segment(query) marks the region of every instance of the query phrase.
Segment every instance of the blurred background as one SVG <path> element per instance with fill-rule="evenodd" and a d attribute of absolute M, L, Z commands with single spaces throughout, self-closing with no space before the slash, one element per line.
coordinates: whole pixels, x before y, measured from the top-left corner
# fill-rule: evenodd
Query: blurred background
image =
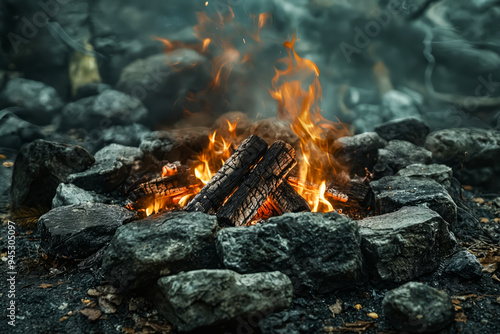
<path fill-rule="evenodd" d="M 356 133 L 371 131 L 376 125 L 398 117 L 415 116 L 425 121 L 432 130 L 455 127 L 498 128 L 500 99 L 500 32 L 497 28 L 500 17 L 500 1 L 488 0 L 223 0 L 146 1 L 118 0 L 1 0 L 0 5 L 1 52 L 0 57 L 0 105 L 12 122 L 14 116 L 35 126 L 48 126 L 60 132 L 81 127 L 88 132 L 101 124 L 90 115 L 80 113 L 86 102 L 71 104 L 112 89 L 115 94 L 104 94 L 96 104 L 123 99 L 129 113 L 112 120 L 113 126 L 136 126 L 115 131 L 139 133 L 148 129 L 208 124 L 219 115 L 229 111 L 242 111 L 250 117 L 276 117 L 277 104 L 269 93 L 278 60 L 287 55 L 283 43 L 296 35 L 295 50 L 299 56 L 313 61 L 319 67 L 323 96 L 321 107 L 326 118 L 344 122 Z M 220 89 L 206 90 L 216 74 L 213 66 L 225 59 L 222 74 L 227 79 Z M 178 122 L 201 111 L 205 117 L 193 118 L 192 123 Z M 212 42 L 202 51 L 202 41 L 209 36 Z M 126 93 L 135 100 L 129 100 L 116 92 Z M 147 109 L 139 109 L 136 99 Z"/>

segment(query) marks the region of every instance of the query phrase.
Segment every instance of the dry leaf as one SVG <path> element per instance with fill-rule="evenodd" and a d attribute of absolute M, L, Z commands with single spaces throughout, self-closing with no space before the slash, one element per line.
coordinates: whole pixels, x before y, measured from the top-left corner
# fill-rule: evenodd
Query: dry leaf
<path fill-rule="evenodd" d="M 473 201 L 479 204 L 483 204 L 485 202 L 483 198 L 474 198 Z"/>
<path fill-rule="evenodd" d="M 454 296 L 453 298 L 458 300 L 465 301 L 470 298 L 475 298 L 478 296 L 475 294 L 466 294 L 468 295 Z"/>
<path fill-rule="evenodd" d="M 362 309 L 362 308 L 361 304 L 357 304 L 353 306 L 358 310 Z"/>
<path fill-rule="evenodd" d="M 88 290 L 87 294 L 90 296 L 95 296 L 93 297 L 99 296 L 102 294 L 95 289 L 92 288 Z"/>
<path fill-rule="evenodd" d="M 378 319 L 378 317 L 379 317 L 377 313 L 373 312 L 369 312 L 371 313 L 367 313 L 367 316 L 373 319 Z"/>
<path fill-rule="evenodd" d="M 7 159 L 7 157 L 5 155 L 1 154 L 0 155 L 0 159 Z"/>
<path fill-rule="evenodd" d="M 494 275 L 493 273 L 492 277 L 493 279 L 499 282 L 500 282 L 500 280 L 495 273 Z"/>
<path fill-rule="evenodd" d="M 81 302 L 85 304 L 87 304 L 91 303 L 91 300 L 87 299 L 81 299 Z"/>
<path fill-rule="evenodd" d="M 102 314 L 102 313 L 100 310 L 88 308 L 84 308 L 86 309 L 80 310 L 80 313 L 87 317 L 90 321 L 94 321 L 98 319 Z"/>
<path fill-rule="evenodd" d="M 481 219 L 480 217 L 480 222 L 483 223 L 489 223 L 490 220 L 488 218 L 482 217 Z"/>
<path fill-rule="evenodd" d="M 68 316 L 65 316 L 61 317 L 59 321 L 62 322 L 68 319 Z"/>
<path fill-rule="evenodd" d="M 479 261 L 483 267 L 482 271 L 485 272 L 489 273 L 493 273 L 497 270 L 500 263 L 500 256 L 491 256 L 493 255 L 482 258 L 480 258 Z"/>
<path fill-rule="evenodd" d="M 3 162 L 3 166 L 9 168 L 13 166 L 14 164 L 13 162 L 7 161 L 8 162 Z"/>
<path fill-rule="evenodd" d="M 122 327 L 122 332 L 126 333 L 127 334 L 134 334 L 135 332 L 136 331 L 132 328 L 124 327 Z"/>
<path fill-rule="evenodd" d="M 457 322 L 461 322 L 466 323 L 467 321 L 467 315 L 466 317 L 465 313 L 461 312 L 462 313 L 456 313 L 454 321 L 455 320 Z"/>
<path fill-rule="evenodd" d="M 50 288 L 48 287 L 52 287 L 55 285 L 51 284 L 42 283 L 39 287 L 43 289 Z"/>
<path fill-rule="evenodd" d="M 455 305 L 454 308 L 456 312 L 461 310 L 463 308 L 461 306 Z"/>
<path fill-rule="evenodd" d="M 343 302 L 339 299 L 337 299 L 334 305 L 328 305 L 329 308 L 332 313 L 333 318 L 335 318 L 336 315 L 341 313 L 342 312 L 342 308 Z"/>
<path fill-rule="evenodd" d="M 456 299 L 452 300 L 452 303 L 455 305 L 459 305 L 460 303 L 460 301 Z"/>

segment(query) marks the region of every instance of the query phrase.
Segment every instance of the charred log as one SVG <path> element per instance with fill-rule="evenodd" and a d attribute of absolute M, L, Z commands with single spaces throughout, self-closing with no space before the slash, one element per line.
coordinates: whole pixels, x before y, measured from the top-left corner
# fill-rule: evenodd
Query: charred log
<path fill-rule="evenodd" d="M 185 192 L 188 187 L 195 185 L 200 182 L 196 178 L 192 176 L 187 172 L 169 176 L 157 178 L 139 185 L 129 193 L 129 198 L 134 201 L 137 201 L 145 197 L 149 197 L 176 196 Z"/>
<path fill-rule="evenodd" d="M 295 151 L 292 146 L 282 141 L 276 141 L 269 149 L 264 156 L 261 161 L 251 172 L 245 180 L 217 213 L 218 220 L 223 224 L 240 226 L 244 225 L 254 217 L 261 206 L 267 199 L 271 193 L 275 192 L 278 187 L 282 182 L 284 178 L 296 164 L 295 155 Z"/>
<path fill-rule="evenodd" d="M 278 210 L 279 214 L 290 212 L 298 212 L 311 211 L 310 207 L 306 200 L 301 196 L 297 192 L 288 182 L 282 182 L 275 192 L 270 197 L 274 205 Z"/>
<path fill-rule="evenodd" d="M 222 167 L 202 189 L 195 197 L 185 208 L 186 211 L 201 211 L 207 213 L 214 213 L 219 209 L 228 196 L 230 196 L 241 183 L 248 172 L 262 157 L 267 149 L 267 143 L 258 136 L 252 135 L 245 140 L 225 163 Z"/>
<path fill-rule="evenodd" d="M 346 202 L 357 203 L 361 204 L 369 201 L 370 193 L 370 187 L 366 184 L 360 180 L 353 179 L 343 185 L 335 184 L 330 185 L 330 186 L 325 193 L 325 196 L 329 199 L 342 202 Z"/>

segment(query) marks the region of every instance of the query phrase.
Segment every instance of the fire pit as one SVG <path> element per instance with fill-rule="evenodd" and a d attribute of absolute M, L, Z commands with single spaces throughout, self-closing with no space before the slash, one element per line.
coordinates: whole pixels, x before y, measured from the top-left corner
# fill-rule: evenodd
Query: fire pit
<path fill-rule="evenodd" d="M 36 4 L 0 4 L 0 31 L 5 32 L 0 59 L 0 163 L 2 231 L 4 319 L 0 328 L 11 333 L 39 332 L 200 333 L 500 333 L 500 164 L 500 133 L 495 125 L 499 103 L 494 65 L 497 53 L 490 39 L 496 4 L 428 1 L 421 4 L 395 1 L 291 1 L 221 1 L 165 3 L 95 2 L 49 1 Z"/>

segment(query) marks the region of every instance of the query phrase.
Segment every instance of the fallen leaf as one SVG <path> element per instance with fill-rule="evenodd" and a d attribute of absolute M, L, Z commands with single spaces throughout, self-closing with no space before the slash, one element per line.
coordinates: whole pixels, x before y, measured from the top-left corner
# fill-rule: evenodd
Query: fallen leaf
<path fill-rule="evenodd" d="M 122 327 L 122 332 L 126 333 L 127 334 L 134 334 L 135 332 L 136 331 L 132 328 L 124 327 Z"/>
<path fill-rule="evenodd" d="M 473 201 L 479 204 L 482 204 L 486 201 L 482 198 L 474 198 Z"/>
<path fill-rule="evenodd" d="M 68 319 L 68 316 L 64 316 L 60 318 L 59 321 L 62 322 Z"/>
<path fill-rule="evenodd" d="M 92 288 L 88 290 L 87 294 L 90 296 L 95 296 L 93 297 L 99 296 L 102 294 L 95 289 Z"/>
<path fill-rule="evenodd" d="M 377 313 L 373 312 L 369 312 L 371 313 L 367 313 L 367 316 L 373 319 L 378 319 L 378 317 L 379 317 Z"/>
<path fill-rule="evenodd" d="M 480 217 L 480 222 L 483 223 L 489 223 L 490 220 L 488 218 L 482 217 L 481 219 Z"/>
<path fill-rule="evenodd" d="M 457 305 L 455 305 L 454 308 L 456 312 L 462 309 L 462 307 Z"/>
<path fill-rule="evenodd" d="M 1 154 L 0 155 L 0 159 L 6 159 L 7 157 L 5 155 Z"/>
<path fill-rule="evenodd" d="M 3 166 L 9 168 L 13 166 L 14 164 L 13 162 L 7 161 L 3 163 Z"/>
<path fill-rule="evenodd" d="M 362 305 L 361 304 L 357 304 L 353 306 L 358 310 L 362 309 Z"/>
<path fill-rule="evenodd" d="M 466 323 L 467 321 L 467 315 L 466 317 L 465 313 L 461 312 L 462 313 L 456 313 L 454 321 L 455 320 L 457 322 L 461 322 Z"/>
<path fill-rule="evenodd" d="M 499 282 L 500 282 L 500 280 L 495 273 L 494 275 L 493 273 L 492 277 L 493 279 Z"/>
<path fill-rule="evenodd" d="M 469 191 L 473 190 L 473 187 L 469 185 L 464 185 L 462 188 Z"/>
<path fill-rule="evenodd" d="M 87 304 L 91 303 L 91 300 L 87 299 L 81 299 L 81 302 L 85 304 Z"/>
<path fill-rule="evenodd" d="M 456 299 L 452 300 L 452 303 L 455 305 L 459 305 L 460 303 L 460 301 Z"/>
<path fill-rule="evenodd" d="M 39 287 L 43 289 L 50 288 L 48 287 L 52 287 L 55 285 L 51 284 L 42 283 Z"/>
<path fill-rule="evenodd" d="M 339 299 L 337 299 L 334 305 L 328 305 L 329 308 L 332 313 L 333 318 L 335 318 L 336 315 L 341 313 L 342 312 L 342 308 L 343 302 Z"/>
<path fill-rule="evenodd" d="M 458 300 L 465 301 L 470 298 L 475 298 L 478 296 L 475 294 L 469 294 L 465 295 L 451 297 Z"/>
<path fill-rule="evenodd" d="M 95 309 L 86 308 L 82 310 L 80 310 L 80 313 L 87 317 L 90 321 L 94 321 L 98 319 L 102 314 L 103 313 L 99 310 Z"/>
<path fill-rule="evenodd" d="M 480 258 L 479 261 L 483 267 L 482 271 L 485 272 L 489 273 L 493 273 L 497 270 L 500 263 L 500 256 L 486 256 L 488 257 Z"/>

